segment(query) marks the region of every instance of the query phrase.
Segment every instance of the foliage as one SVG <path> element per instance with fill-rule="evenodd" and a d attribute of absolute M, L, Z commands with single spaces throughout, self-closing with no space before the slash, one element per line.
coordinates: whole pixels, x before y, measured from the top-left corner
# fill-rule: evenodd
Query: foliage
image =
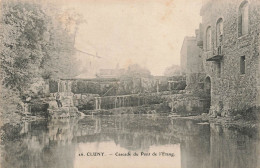
<path fill-rule="evenodd" d="M 1 94 L 0 100 L 1 108 L 0 106 L 0 111 L 1 113 L 6 111 L 9 110 L 13 111 L 14 113 L 17 109 L 17 105 L 22 101 L 20 101 L 18 92 L 16 92 L 10 89 L 8 89 L 4 87 L 2 87 L 1 89 L 0 96 Z M 6 103 L 7 102 L 9 103 Z"/>
<path fill-rule="evenodd" d="M 71 12 L 65 11 L 60 13 L 56 12 L 50 12 L 51 16 L 53 17 L 50 24 L 48 26 L 48 42 L 45 47 L 45 55 L 42 61 L 41 67 L 43 68 L 43 78 L 50 78 L 54 79 L 61 78 L 70 78 L 76 76 L 79 72 L 78 68 L 79 63 L 74 56 L 76 51 L 74 47 L 75 39 L 76 34 L 72 32 L 73 25 L 75 30 L 77 25 L 77 24 L 81 23 L 79 16 Z"/>
<path fill-rule="evenodd" d="M 24 4 L 20 2 L 9 2 L 11 3 L 5 2 L 2 8 L 3 10 L 1 23 L 2 27 L 2 36 L 1 65 L 2 74 L 3 80 L 3 84 L 7 87 L 21 91 L 27 88 L 33 78 L 39 76 L 38 69 L 44 54 L 42 50 L 46 44 L 44 37 L 47 28 L 45 23 L 46 17 L 42 10 L 41 10 L 39 6 L 30 4 L 28 3 Z"/>
<path fill-rule="evenodd" d="M 58 81 L 54 80 L 49 80 L 49 89 L 50 93 L 53 93 L 58 92 Z"/>
<path fill-rule="evenodd" d="M 0 112 L 0 119 L 1 117 L 0 128 L 3 124 L 8 123 L 16 123 L 20 121 L 21 116 L 17 113 L 20 108 L 21 101 L 19 98 L 19 93 L 7 88 L 3 87 L 2 87 L 0 91 Z"/>
<path fill-rule="evenodd" d="M 186 87 L 186 81 L 181 81 L 176 84 L 176 88 L 174 89 L 179 90 L 184 90 Z"/>
<path fill-rule="evenodd" d="M 23 95 L 27 94 L 31 88 L 38 89 L 35 93 L 37 93 L 43 88 L 37 85 L 38 84 L 43 85 L 46 79 L 69 78 L 77 75 L 77 63 L 74 57 L 76 51 L 74 47 L 75 34 L 72 33 L 72 28 L 68 29 L 68 24 L 75 29 L 80 22 L 80 17 L 73 18 L 73 12 L 66 12 L 58 10 L 53 6 L 45 6 L 37 2 L 9 0 L 3 0 L 1 4 L 0 37 L 1 39 L 0 48 L 1 72 L 0 76 L 1 84 L 1 100 L 1 104 L 5 104 L 8 108 L 11 105 L 17 106 Z M 69 16 L 65 21 L 61 19 L 61 16 Z M 5 111 L 6 109 L 2 108 L 1 110 Z"/>
<path fill-rule="evenodd" d="M 46 79 L 53 78 L 70 77 L 75 76 L 77 72 L 75 58 L 72 56 L 75 54 L 74 41 L 74 36 L 67 29 L 61 26 L 68 23 L 64 23 L 59 20 L 58 13 L 52 10 L 47 10 L 40 5 L 35 3 L 23 2 L 17 2 L 13 1 L 9 2 L 5 1 L 2 6 L 3 11 L 1 20 L 2 28 L 1 30 L 3 39 L 2 40 L 1 63 L 3 82 L 4 85 L 20 91 L 25 90 L 31 82 L 33 78 L 42 77 Z"/>
<path fill-rule="evenodd" d="M 166 68 L 164 72 L 164 76 L 171 76 L 180 75 L 180 66 L 178 65 L 173 65 L 171 66 Z"/>
<path fill-rule="evenodd" d="M 242 110 L 230 110 L 229 113 L 230 116 L 235 116 L 235 119 L 243 119 L 249 121 L 258 121 L 259 117 L 259 108 L 255 107 L 250 107 L 252 108 L 246 108 Z"/>
<path fill-rule="evenodd" d="M 150 104 L 148 105 L 155 104 L 159 104 L 165 102 L 165 98 L 161 97 L 163 96 L 158 95 L 150 94 L 152 95 L 148 94 L 144 94 L 144 96 L 146 100 L 146 104 Z"/>
<path fill-rule="evenodd" d="M 133 64 L 129 65 L 127 70 L 124 76 L 122 77 L 151 77 L 151 72 L 146 68 L 142 67 L 138 64 Z"/>

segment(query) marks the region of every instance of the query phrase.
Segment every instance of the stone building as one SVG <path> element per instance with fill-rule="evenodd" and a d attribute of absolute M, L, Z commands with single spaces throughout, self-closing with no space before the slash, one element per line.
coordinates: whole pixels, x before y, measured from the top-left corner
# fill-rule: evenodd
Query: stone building
<path fill-rule="evenodd" d="M 193 91 L 200 88 L 201 82 L 203 85 L 203 78 L 200 76 L 204 76 L 203 66 L 202 61 L 201 53 L 201 49 L 197 46 L 197 42 L 196 37 L 185 37 L 181 50 L 180 54 L 181 56 L 181 73 L 186 76 L 186 83 L 187 85 L 186 90 Z"/>
<path fill-rule="evenodd" d="M 208 0 L 203 2 L 203 5 L 200 13 L 202 17 L 202 22 L 199 29 L 196 32 L 196 37 L 197 45 L 201 48 L 200 53 L 202 60 L 204 75 L 204 89 L 210 94 L 211 100 L 210 114 L 223 116 L 247 112 L 256 109 L 260 104 L 260 66 L 259 62 L 260 42 L 260 0 Z"/>

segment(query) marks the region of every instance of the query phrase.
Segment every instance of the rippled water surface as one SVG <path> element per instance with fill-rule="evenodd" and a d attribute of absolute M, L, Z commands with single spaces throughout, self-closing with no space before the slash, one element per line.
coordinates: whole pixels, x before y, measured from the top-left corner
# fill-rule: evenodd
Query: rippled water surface
<path fill-rule="evenodd" d="M 158 116 L 132 115 L 122 116 L 91 116 L 80 119 L 41 121 L 26 123 L 16 126 L 11 126 L 5 125 L 3 129 L 4 133 L 2 137 L 1 150 L 1 168 L 87 168 L 98 167 L 115 168 L 130 167 L 191 168 L 258 168 L 260 164 L 259 155 L 260 151 L 259 140 L 257 137 L 258 130 L 252 129 L 240 129 L 232 127 L 223 127 L 218 125 L 195 121 L 180 119 L 172 119 L 168 117 Z"/>

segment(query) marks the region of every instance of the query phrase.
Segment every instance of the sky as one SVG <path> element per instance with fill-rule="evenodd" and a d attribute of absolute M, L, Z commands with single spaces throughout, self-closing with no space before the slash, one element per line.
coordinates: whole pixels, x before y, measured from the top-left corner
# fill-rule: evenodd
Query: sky
<path fill-rule="evenodd" d="M 96 54 L 102 58 L 96 60 L 92 62 L 92 66 L 95 66 L 95 72 L 100 68 L 115 68 L 117 64 L 121 68 L 126 68 L 130 64 L 137 63 L 149 69 L 153 75 L 162 75 L 166 67 L 180 64 L 180 50 L 185 36 L 193 36 L 201 21 L 200 10 L 202 4 L 201 0 L 72 0 L 62 0 L 63 5 L 67 8 L 73 8 L 82 15 L 86 22 L 80 25 L 77 33 L 75 47 L 80 50 L 91 53 Z M 88 62 L 89 58 L 86 54 L 78 53 L 77 56 L 81 63 L 81 68 L 89 66 Z"/>

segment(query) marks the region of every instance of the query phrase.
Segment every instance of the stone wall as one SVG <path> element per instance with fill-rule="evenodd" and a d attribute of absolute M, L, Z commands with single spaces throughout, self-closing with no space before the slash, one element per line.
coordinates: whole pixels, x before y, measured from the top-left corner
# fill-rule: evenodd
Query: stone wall
<path fill-rule="evenodd" d="M 206 75 L 203 70 L 203 65 L 201 53 L 201 49 L 197 44 L 198 35 L 197 37 L 185 37 L 182 47 L 181 52 L 181 63 L 182 71 L 185 71 L 186 79 L 186 85 L 187 83 L 186 91 L 190 92 L 191 93 L 196 94 L 199 92 L 203 92 L 204 82 Z M 197 29 L 196 34 L 200 33 Z"/>
<path fill-rule="evenodd" d="M 197 93 L 195 92 L 199 90 L 203 91 L 204 87 L 204 82 L 206 75 L 205 73 L 192 73 L 188 75 L 186 75 L 186 81 L 187 85 L 186 90 L 191 92 L 193 93 Z"/>
<path fill-rule="evenodd" d="M 187 62 L 186 75 L 197 73 L 201 73 L 202 71 L 202 61 L 200 53 L 200 48 L 197 46 L 195 37 L 193 38 L 191 39 L 193 40 L 189 40 L 187 47 Z"/>
<path fill-rule="evenodd" d="M 181 56 L 181 70 L 182 74 L 187 74 L 198 73 L 202 72 L 202 64 L 200 52 L 200 48 L 197 46 L 196 37 L 185 37 L 185 39 L 184 39 L 180 54 Z"/>
<path fill-rule="evenodd" d="M 241 0 L 234 0 L 230 1 L 222 0 L 217 1 L 210 1 L 203 6 L 201 10 L 202 22 L 203 44 L 202 55 L 204 68 L 206 75 L 210 77 L 211 83 L 211 114 L 218 115 L 223 115 L 221 116 L 237 113 L 259 105 L 259 81 L 259 43 L 260 9 L 259 2 L 256 0 L 251 0 L 249 3 L 249 29 L 248 33 L 240 37 L 238 35 L 238 9 L 242 2 Z M 209 62 L 205 60 L 212 57 L 217 53 L 216 44 L 216 23 L 219 18 L 223 18 L 223 58 L 220 60 L 221 66 L 219 71 L 217 62 Z M 208 51 L 206 49 L 206 31 L 209 26 L 211 26 L 211 33 L 212 49 Z M 240 74 L 240 62 L 241 56 L 245 56 L 245 74 Z"/>
<path fill-rule="evenodd" d="M 198 96 L 193 95 L 195 94 L 190 94 L 183 92 L 185 93 L 174 94 L 172 95 L 162 96 L 167 99 L 168 105 L 171 109 L 172 112 L 183 115 L 196 115 L 204 113 L 207 113 L 209 109 L 209 103 L 210 103 L 208 99 L 204 99 Z"/>

